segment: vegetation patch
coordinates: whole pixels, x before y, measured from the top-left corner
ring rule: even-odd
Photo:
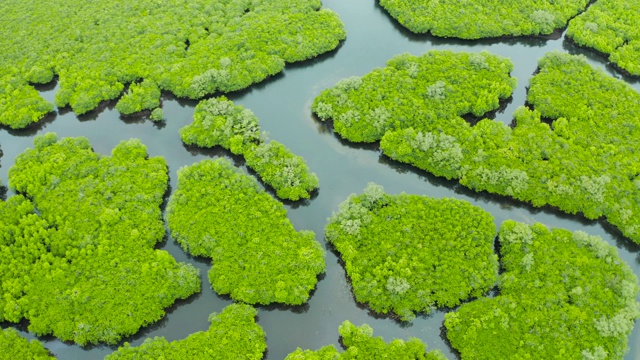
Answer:
[[[439,351],[435,350],[428,352],[426,345],[416,338],[412,338],[408,341],[404,341],[400,339],[394,339],[390,343],[386,343],[382,337],[374,337],[372,328],[367,324],[357,327],[348,320],[338,327],[342,343],[346,350],[341,353],[332,345],[327,346],[315,351],[298,349],[286,357],[285,360],[310,360],[385,359],[408,360],[420,359],[427,360],[444,360],[448,359]]]
[[[264,330],[254,321],[258,313],[252,306],[241,304],[231,304],[222,310],[220,314],[213,313],[209,316],[210,326],[207,331],[194,333],[182,340],[169,342],[163,337],[148,338],[138,347],[133,347],[126,343],[115,352],[107,356],[104,360],[147,359],[237,359],[258,360],[263,359],[263,355],[267,347]]]
[[[608,221],[619,228],[625,236],[640,243],[640,172],[637,165],[640,161],[640,151],[638,147],[640,110],[640,94],[624,83],[608,76],[601,71],[593,68],[581,57],[554,52],[542,58],[539,63],[540,71],[531,81],[528,100],[536,109],[519,108],[515,114],[515,127],[511,128],[497,122],[485,119],[473,127],[451,125],[442,132],[410,128],[405,130],[387,133],[381,142],[382,151],[391,158],[411,164],[440,176],[459,178],[461,183],[477,191],[484,190],[529,202],[538,207],[549,204],[573,214],[580,212],[590,219],[606,216]],[[540,117],[554,119],[551,125]]]
[[[640,32],[637,27],[640,22],[640,2],[621,0],[599,0],[585,12],[571,21],[568,28],[567,36],[580,45],[592,48],[609,56],[609,60],[621,68],[634,75],[640,75]]]
[[[376,312],[385,313],[392,311],[407,322],[415,318],[414,312],[429,312],[432,307],[455,307],[467,298],[483,296],[496,281],[498,266],[493,247],[496,230],[492,217],[485,211],[464,201],[452,199],[434,199],[423,196],[402,194],[398,195],[387,195],[379,185],[370,184],[360,196],[352,195],[340,205],[340,210],[330,218],[326,230],[326,238],[340,253],[351,281],[356,300],[367,304]]]
[[[433,0],[429,1],[421,0],[380,0],[380,5],[386,9],[398,22],[414,33],[430,33],[435,36],[468,39],[474,39],[507,36],[548,35],[557,29],[564,28],[569,20],[584,10],[589,2],[588,0],[565,0],[543,1],[528,0],[522,1],[482,0],[442,1]]]
[[[69,105],[79,115],[97,107],[100,101],[114,99],[121,95],[127,83],[132,85],[117,105],[118,110],[127,113],[158,107],[160,90],[169,91],[180,97],[199,98],[215,92],[227,92],[245,88],[283,70],[285,63],[306,60],[335,48],[346,36],[341,22],[335,13],[322,8],[319,0],[250,1],[242,0],[191,1],[179,0],[159,1],[143,0],[125,4],[111,1],[73,1],[46,3],[35,1],[7,0],[0,3],[0,12],[5,36],[0,39],[0,90],[0,123],[15,128],[21,128],[40,119],[53,108],[31,87],[30,83],[49,83],[57,74],[61,89],[56,93],[55,104],[60,107]]]
[[[261,189],[256,180],[233,167],[228,160],[222,158],[215,160],[205,160],[178,170],[178,187],[169,200],[166,215],[168,225],[174,237],[186,252],[198,256],[210,257],[213,263],[208,277],[217,294],[229,294],[233,299],[252,304],[282,303],[296,306],[306,302],[317,281],[317,276],[325,271],[324,252],[311,231],[296,231],[288,218],[284,206]]]
[[[163,158],[147,158],[146,147],[137,140],[124,141],[115,148],[110,156],[101,156],[93,152],[87,138],[70,138],[59,140],[55,134],[50,133],[34,139],[35,149],[29,149],[19,156],[9,172],[9,185],[23,195],[17,195],[0,204],[0,320],[18,322],[25,317],[29,322],[29,331],[39,335],[51,334],[65,341],[73,341],[82,345],[101,342],[112,344],[163,317],[166,309],[177,299],[183,299],[200,290],[198,270],[190,265],[176,262],[166,251],[155,250],[154,246],[165,236],[160,207],[167,184],[167,168]]]
[[[322,120],[333,119],[334,130],[343,138],[353,142],[378,142],[386,132],[411,127],[439,131],[446,135],[447,128],[465,126],[466,122],[461,116],[468,114],[480,116],[499,107],[500,100],[510,97],[517,81],[509,75],[514,66],[509,60],[486,52],[474,53],[456,53],[448,51],[430,51],[419,57],[404,53],[389,60],[385,68],[376,69],[361,78],[353,77],[341,80],[335,87],[323,91],[313,102],[312,111]]]
[[[51,360],[56,359],[50,353],[39,341],[35,340],[30,341],[21,336],[17,331],[11,328],[9,328],[0,330],[0,349],[2,349],[2,353],[0,353],[0,359],[3,360],[27,359],[36,360]]]
[[[195,108],[193,123],[181,129],[180,134],[184,143],[207,148],[221,146],[235,154],[244,156],[248,167],[252,168],[264,182],[276,190],[276,195],[280,198],[294,201],[303,198],[310,198],[310,192],[318,188],[319,181],[315,173],[311,173],[303,158],[294,154],[282,144],[276,141],[266,141],[266,135],[260,131],[257,117],[249,110],[232,102],[224,97],[202,100]]]
[[[452,346],[460,352],[462,358],[485,359],[507,358],[568,359],[622,359],[626,350],[627,340],[636,319],[640,314],[636,300],[638,292],[638,280],[629,267],[619,258],[615,249],[607,244],[600,238],[579,231],[574,233],[561,229],[549,230],[541,224],[530,226],[509,220],[500,228],[501,262],[505,272],[500,275],[500,294],[494,298],[485,298],[462,305],[457,311],[445,315],[445,323]]]

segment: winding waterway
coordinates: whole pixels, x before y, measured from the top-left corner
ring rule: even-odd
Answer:
[[[320,189],[316,197],[302,204],[288,204],[289,217],[297,228],[313,230],[324,245],[323,228],[328,217],[349,194],[361,192],[368,182],[380,183],[389,194],[402,192],[463,199],[481,207],[493,215],[497,226],[507,219],[584,231],[602,237],[617,248],[621,256],[640,277],[640,247],[622,236],[610,226],[578,216],[567,215],[548,208],[539,209],[503,197],[475,193],[457,184],[394,162],[382,156],[375,146],[355,146],[345,143],[311,115],[310,106],[315,96],[344,77],[364,75],[396,55],[405,52],[420,54],[432,49],[463,51],[487,51],[510,58],[515,66],[513,74],[519,81],[510,103],[495,115],[496,120],[510,123],[515,109],[525,103],[528,80],[536,69],[538,59],[550,50],[560,50],[574,54],[585,54],[592,65],[602,68],[612,76],[623,79],[640,92],[640,80],[625,77],[607,64],[606,59],[592,52],[578,48],[565,40],[564,33],[551,39],[534,38],[481,41],[464,41],[413,35],[401,27],[373,0],[323,0],[324,5],[338,13],[346,26],[347,40],[335,51],[305,63],[289,65],[283,73],[244,91],[227,95],[231,100],[252,110],[260,120],[261,127],[275,139],[306,159],[309,166],[320,177]],[[316,349],[329,344],[338,345],[338,326],[346,319],[357,325],[367,323],[384,339],[418,337],[431,347],[439,349],[452,359],[457,357],[447,343],[443,331],[444,310],[420,317],[407,326],[387,318],[375,318],[367,309],[356,304],[338,257],[327,249],[327,271],[307,305],[298,308],[260,307],[258,322],[267,333],[268,359],[281,359],[296,348]],[[148,121],[121,118],[111,104],[86,116],[78,117],[67,111],[49,117],[40,126],[22,132],[0,128],[0,144],[4,154],[0,159],[0,182],[7,184],[7,174],[17,155],[32,146],[33,136],[51,131],[62,137],[83,136],[88,137],[96,152],[107,154],[121,141],[130,138],[138,138],[147,145],[150,156],[163,156],[169,165],[171,188],[176,189],[176,172],[179,168],[213,156],[227,156],[224,151],[202,151],[185,147],[180,140],[178,130],[191,122],[195,102],[166,97],[163,104],[167,124],[159,126]],[[207,316],[231,303],[228,298],[217,296],[211,289],[206,275],[210,265],[209,260],[188,257],[169,236],[161,247],[169,252],[179,261],[191,262],[201,270],[202,292],[173,306],[166,317],[127,340],[136,346],[148,337],[163,336],[171,341],[208,328]],[[61,342],[53,338],[40,338],[59,359],[100,359],[118,347],[99,346],[87,348]],[[625,359],[640,359],[640,328],[637,324],[629,340],[630,351]],[[53,102],[57,84],[39,87],[45,98]]]

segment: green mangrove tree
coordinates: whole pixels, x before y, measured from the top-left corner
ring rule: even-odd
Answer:
[[[412,360],[416,359],[427,360],[445,360],[447,359],[439,350],[427,351],[426,345],[416,338],[412,338],[407,341],[396,339],[387,344],[382,337],[374,337],[372,328],[367,324],[357,327],[348,320],[339,326],[339,331],[345,351],[341,353],[332,345],[326,346],[318,350],[303,350],[299,348],[287,356],[284,360],[362,360],[379,359],[402,360]]]
[[[408,322],[415,317],[414,312],[429,312],[432,307],[454,307],[467,298],[481,296],[495,284],[498,268],[493,246],[496,229],[490,214],[464,201],[452,199],[434,199],[423,196],[403,194],[393,196],[385,194],[381,186],[370,183],[362,195],[352,195],[344,202],[340,204],[339,211],[330,218],[326,228],[326,238],[340,253],[352,285],[356,300],[369,305],[374,311],[384,313],[392,311]]]
[[[287,217],[284,206],[261,189],[256,180],[237,169],[226,159],[221,158],[216,160],[205,160],[178,170],[178,187],[169,200],[166,213],[167,223],[174,237],[186,252],[198,256],[210,257],[213,263],[208,277],[217,294],[229,294],[233,299],[252,304],[280,303],[298,305],[306,302],[317,281],[317,276],[325,271],[324,252],[311,231],[296,231]]]
[[[100,342],[115,343],[125,336],[136,333],[141,327],[159,320],[176,299],[183,299],[200,290],[198,270],[190,265],[176,262],[166,251],[155,250],[154,246],[165,236],[160,208],[167,185],[167,168],[163,158],[148,158],[145,146],[135,139],[122,142],[112,152],[111,156],[102,156],[93,152],[87,138],[70,138],[59,140],[54,133],[34,138],[35,147],[19,155],[9,173],[9,184],[19,194],[0,204],[0,320],[14,322],[28,319],[28,330],[38,335],[52,334],[65,341],[73,341],[81,345]]]
[[[636,300],[638,292],[638,280],[629,267],[619,258],[615,249],[600,238],[579,231],[574,233],[561,229],[549,230],[541,224],[528,225],[509,220],[501,226],[499,238],[501,246],[501,263],[504,271],[499,278],[500,294],[494,298],[485,298],[465,304],[455,311],[444,315],[447,335],[453,347],[458,350],[463,358],[487,359],[622,359],[626,349],[627,339],[640,312]]]
[[[169,91],[179,97],[200,98],[208,94],[238,90],[260,81],[283,70],[285,63],[306,60],[333,49],[345,38],[343,25],[335,13],[322,7],[320,0],[285,0],[276,2],[264,0],[169,0],[165,1],[143,0],[127,3],[108,1],[85,1],[45,2],[30,0],[7,0],[0,3],[0,20],[4,26],[0,43],[0,123],[15,128],[21,128],[39,120],[54,107],[39,96],[31,84],[49,82],[57,75],[61,89],[56,93],[55,106],[69,106],[79,115],[97,107],[101,101],[119,98],[128,83],[130,87],[117,104],[118,110],[127,113],[158,107],[161,90]]]
[[[278,197],[294,201],[303,198],[309,198],[311,191],[318,188],[319,181],[315,173],[310,172],[303,158],[294,154],[282,144],[276,141],[265,141],[266,136],[260,130],[257,117],[249,110],[232,102],[224,97],[202,100],[195,109],[193,122],[179,131],[184,143],[208,148],[218,146],[228,149],[234,154],[244,156],[248,167],[254,170],[266,184],[274,188]]]
[[[147,338],[138,348],[126,343],[115,352],[107,356],[104,360],[149,359],[232,359],[261,360],[266,349],[265,333],[255,321],[258,312],[252,307],[244,304],[231,304],[223,309],[219,314],[213,313],[209,316],[210,326],[208,330],[192,334],[182,340],[169,342],[163,337]]]

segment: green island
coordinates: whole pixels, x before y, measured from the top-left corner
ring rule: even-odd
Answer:
[[[307,301],[318,280],[318,275],[325,272],[324,252],[312,231],[296,231],[289,219],[283,205],[261,189],[256,180],[235,167],[226,159],[221,158],[214,160],[204,160],[192,165],[181,168],[178,172],[178,186],[168,202],[165,216],[172,235],[187,253],[211,258],[213,263],[208,276],[214,290],[221,295],[228,294],[235,300],[251,304],[283,303],[290,305],[300,305]]]
[[[486,118],[473,125],[456,115],[442,112],[442,104],[464,104],[473,99],[470,93],[465,97],[453,89],[443,92],[441,103],[424,96],[424,87],[405,87],[403,92],[386,89],[387,84],[411,82],[410,74],[394,71],[395,80],[388,81],[378,75],[384,71],[376,70],[359,80],[357,90],[344,91],[342,85],[326,90],[315,99],[313,110],[321,118],[334,118],[336,132],[353,142],[381,140],[380,147],[384,155],[449,179],[459,179],[460,183],[474,190],[504,195],[539,206],[552,205],[570,214],[581,213],[590,220],[603,217],[633,241],[640,243],[640,170],[637,165],[640,161],[638,120],[640,116],[640,95],[627,84],[591,67],[582,57],[552,51],[539,60],[539,72],[532,78],[527,100],[535,110],[522,107],[515,112],[513,127]],[[367,116],[367,109],[386,109],[398,103],[385,117]],[[479,89],[470,74],[467,83],[460,84],[459,88]],[[492,81],[488,88],[508,87]],[[431,74],[431,83],[435,82],[441,75]],[[386,127],[379,125],[381,117],[385,119],[384,124],[394,124]],[[341,101],[345,106],[333,106]]]
[[[19,359],[42,360],[51,360],[56,359],[50,353],[39,341],[35,340],[30,341],[21,336],[15,329],[8,328],[0,330],[0,360],[14,360]]]
[[[468,298],[482,296],[493,286],[497,278],[498,264],[494,249],[496,230],[491,214],[465,201],[448,198],[435,199],[424,196],[403,194],[397,195],[387,195],[381,186],[370,183],[361,195],[352,195],[339,206],[339,211],[330,218],[326,228],[326,239],[340,254],[351,282],[356,300],[367,305],[376,312],[387,314],[390,310],[404,321],[414,320],[416,311],[427,313],[436,307],[455,307]]]
[[[178,299],[184,299],[200,290],[199,271],[190,264],[178,263],[168,252],[153,248],[165,235],[160,206],[167,187],[167,167],[163,158],[148,158],[145,146],[137,139],[122,141],[108,157],[94,153],[86,137],[59,139],[53,132],[34,138],[34,149],[28,149],[17,157],[15,164],[9,171],[9,185],[20,194],[0,202],[0,321],[19,322],[23,319],[29,320],[28,330],[38,335],[52,334],[64,341],[72,341],[82,345],[101,342],[112,344],[163,317],[166,309]]]
[[[553,52],[539,60],[539,73],[532,78],[527,100],[536,110],[520,107],[515,114],[515,127],[511,128],[501,123],[486,119],[473,126],[450,126],[442,132],[415,128],[387,133],[380,144],[385,155],[441,176],[460,179],[460,183],[472,189],[510,196],[538,207],[549,204],[571,214],[582,213],[586,218],[595,219],[605,216],[607,221],[635,242],[640,242],[640,171],[637,165],[640,161],[639,144],[640,94],[623,82],[608,76],[600,70],[592,68],[582,57]]]
[[[494,298],[484,298],[464,304],[458,310],[444,315],[447,335],[453,347],[460,352],[462,358],[489,359],[622,359],[627,348],[628,337],[640,312],[636,297],[638,293],[638,280],[627,264],[618,257],[616,249],[599,238],[580,231],[573,233],[563,229],[548,230],[544,225],[537,223],[531,226],[508,219],[501,227],[499,236],[502,270],[499,281],[500,293]]]
[[[380,4],[394,18],[402,25],[414,33],[430,33],[435,36],[468,39],[491,38],[505,36],[516,36],[549,35],[557,29],[564,28],[569,20],[583,11],[589,3],[589,0],[561,0],[545,1],[525,0],[519,1],[479,0],[443,1],[433,0],[380,0]]]
[[[213,313],[209,316],[210,326],[208,330],[192,334],[182,340],[169,342],[163,337],[147,338],[139,347],[133,347],[126,343],[115,352],[105,357],[105,360],[146,359],[234,359],[261,360],[267,347],[263,330],[255,321],[257,310],[246,304],[231,304],[223,309],[219,314]]]
[[[588,10],[571,21],[568,28],[567,36],[580,45],[594,49],[609,56],[609,60],[622,69],[633,75],[640,75],[640,32],[637,27],[640,22],[640,3],[636,1],[618,0],[599,0],[588,8]]]
[[[279,198],[293,201],[310,198],[310,192],[318,188],[319,180],[315,173],[311,173],[303,158],[294,154],[282,144],[276,141],[264,141],[265,135],[260,130],[258,119],[251,111],[233,103],[224,97],[202,100],[196,107],[194,113],[194,121],[180,130],[180,136],[185,144],[208,148],[220,146],[230,151],[234,154],[244,156],[247,166],[255,171],[262,180],[274,189]]]
[[[486,52],[473,53],[442,51],[430,51],[420,56],[415,56],[405,53],[388,60],[386,67],[376,69],[362,77],[351,77],[340,81],[332,88],[324,90],[313,102],[312,111],[322,120],[332,119],[334,130],[343,138],[353,142],[378,142],[386,132],[412,127],[416,128],[441,129],[446,133],[448,127],[466,126],[466,121],[460,116],[467,115],[480,116],[490,111],[498,109],[501,101],[510,97],[516,85],[516,79],[509,76],[514,67],[510,60]]]
[[[358,327],[347,320],[342,323],[339,327],[339,331],[341,338],[341,342],[344,346],[346,350],[341,353],[332,345],[327,346],[315,351],[298,349],[287,356],[284,360],[363,360],[376,359],[409,360],[419,359],[426,360],[444,360],[448,359],[439,351],[435,350],[427,352],[427,347],[418,338],[412,338],[407,341],[396,339],[387,344],[382,337],[373,337],[373,330],[369,325],[365,324]]]
[[[322,7],[320,0],[286,0],[274,2],[265,0],[169,1],[142,0],[131,3],[104,1],[81,2],[77,1],[53,2],[7,0],[0,4],[4,35],[0,43],[0,123],[13,128],[24,128],[54,109],[31,85],[49,83],[57,75],[61,89],[56,94],[55,105],[59,107],[70,106],[77,115],[95,109],[102,100],[117,99],[128,88],[116,106],[125,114],[158,107],[161,91],[168,91],[179,97],[198,98],[217,92],[227,92],[242,89],[282,71],[286,63],[306,60],[336,48],[346,35],[341,21],[335,13]]]

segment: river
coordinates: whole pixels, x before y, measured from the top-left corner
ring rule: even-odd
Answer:
[[[260,125],[270,136],[306,159],[308,165],[320,178],[320,190],[315,198],[300,204],[287,204],[289,216],[296,228],[312,230],[324,245],[323,230],[326,220],[349,194],[361,192],[368,182],[379,183],[388,193],[397,194],[402,192],[463,199],[493,214],[497,226],[507,219],[584,231],[602,237],[618,249],[621,258],[640,276],[640,247],[622,236],[611,226],[579,216],[567,215],[549,208],[540,209],[503,197],[474,192],[457,184],[384,158],[374,146],[359,146],[345,143],[312,116],[310,106],[315,96],[344,77],[364,75],[396,55],[407,52],[417,55],[432,49],[476,52],[483,50],[511,58],[518,84],[511,101],[495,115],[495,120],[510,123],[514,110],[525,103],[528,80],[536,69],[538,59],[549,51],[556,50],[586,55],[590,63],[623,80],[640,92],[640,81],[636,78],[626,78],[606,63],[606,59],[590,51],[578,48],[565,40],[564,34],[550,38],[519,38],[482,41],[465,41],[414,35],[400,26],[373,0],[323,0],[324,6],[337,12],[346,26],[347,39],[337,50],[305,63],[288,65],[284,72],[244,91],[226,95],[235,102],[253,111],[260,120]],[[437,311],[427,316],[420,316],[410,324],[404,325],[387,318],[376,318],[365,308],[356,304],[343,269],[336,255],[327,249],[327,271],[307,305],[298,308],[260,307],[258,322],[267,333],[268,360],[281,359],[296,348],[316,349],[333,343],[338,349],[338,326],[346,319],[357,325],[367,323],[373,327],[374,333],[387,339],[418,337],[432,349],[439,349],[451,359],[457,358],[443,336],[444,311]],[[0,159],[0,182],[7,184],[7,174],[17,155],[32,146],[33,136],[51,131],[62,137],[86,136],[96,152],[107,154],[122,140],[138,137],[147,146],[150,156],[162,156],[168,162],[171,188],[176,189],[177,169],[226,152],[220,151],[205,151],[184,147],[177,131],[192,121],[194,101],[181,101],[167,95],[163,103],[166,124],[159,126],[149,121],[122,120],[112,104],[101,111],[78,117],[69,111],[50,116],[37,127],[24,131],[0,130],[0,144],[4,154]],[[201,270],[202,292],[175,304],[162,320],[127,340],[137,346],[147,337],[164,336],[170,341],[185,338],[188,334],[208,329],[207,316],[231,303],[230,299],[217,296],[211,289],[206,275],[210,265],[208,260],[189,257],[170,237],[161,245],[179,261],[191,262]],[[60,359],[100,359],[118,348],[103,346],[84,348],[47,337],[39,339]],[[637,323],[629,341],[630,351],[624,359],[640,359],[640,328]],[[46,99],[53,101],[57,83],[38,87]]]

